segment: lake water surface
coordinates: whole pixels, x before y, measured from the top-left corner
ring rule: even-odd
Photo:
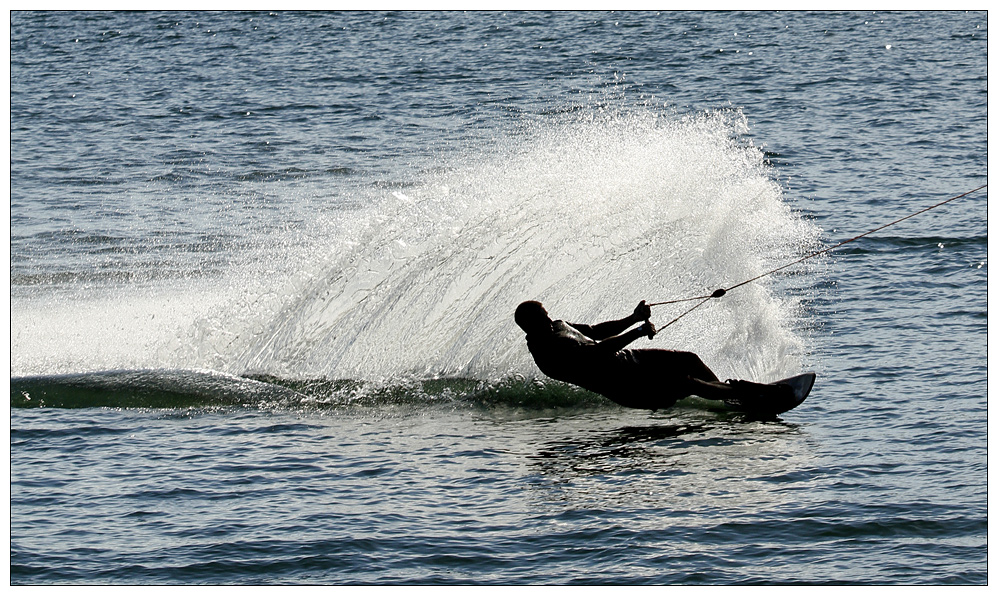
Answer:
[[[819,381],[805,404],[775,420],[751,420],[689,400],[666,412],[625,410],[598,396],[545,380],[531,360],[511,313],[520,300],[541,299],[556,318],[592,323],[629,314],[636,304],[696,296],[739,282],[987,183],[987,14],[978,12],[157,13],[12,12],[11,18],[11,584],[986,584],[987,580],[987,188],[744,287],[703,306],[641,346],[695,351],[721,376],[769,381],[814,369]],[[664,325],[687,306],[657,306],[652,321]]]

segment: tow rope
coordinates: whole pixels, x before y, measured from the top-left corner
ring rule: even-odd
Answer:
[[[935,204],[895,220],[832,246],[812,253],[786,264],[727,288],[720,288],[707,295],[657,302],[648,304],[649,307],[692,301],[701,301],[662,327],[658,328],[658,332],[666,328],[712,299],[723,297],[727,292],[770,275],[794,265],[815,257],[832,251],[854,241],[946,204],[957,199],[964,197],[987,187],[987,184]]]

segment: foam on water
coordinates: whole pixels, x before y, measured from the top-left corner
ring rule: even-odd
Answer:
[[[746,118],[737,110],[679,116],[638,109],[589,108],[536,119],[497,136],[487,148],[469,148],[447,157],[430,172],[399,186],[374,185],[350,209],[318,210],[309,227],[264,244],[263,267],[234,268],[221,283],[186,287],[167,302],[160,295],[116,293],[105,302],[51,304],[39,311],[27,301],[15,308],[12,374],[46,374],[134,367],[204,368],[239,374],[267,374],[285,378],[343,378],[369,380],[445,376],[487,379],[538,375],[511,315],[520,300],[541,299],[555,318],[590,323],[628,314],[639,300],[655,301],[694,296],[743,281],[790,260],[815,245],[819,230],[790,209],[759,148],[748,143]],[[720,375],[770,380],[799,371],[806,349],[799,300],[778,291],[779,282],[769,277],[705,305],[649,342],[643,339],[632,346],[694,350]],[[652,321],[663,324],[690,306],[656,306]]]

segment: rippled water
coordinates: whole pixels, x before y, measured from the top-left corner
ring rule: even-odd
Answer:
[[[627,314],[635,303],[692,296],[737,282],[987,183],[987,21],[985,13],[15,13],[11,15],[11,574],[12,584],[502,583],[786,583],[983,584],[987,582],[987,188],[711,302],[645,345],[697,351],[719,375],[771,380],[804,370],[817,370],[819,382],[805,404],[774,421],[749,420],[691,399],[666,412],[628,411],[586,392],[542,381],[510,316],[517,302],[535,297],[568,320],[591,321]],[[653,321],[666,323],[683,309],[657,306]]]

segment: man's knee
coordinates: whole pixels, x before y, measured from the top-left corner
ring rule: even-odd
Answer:
[[[705,365],[699,356],[695,353],[682,351],[676,353],[683,365],[689,368],[705,367]]]

